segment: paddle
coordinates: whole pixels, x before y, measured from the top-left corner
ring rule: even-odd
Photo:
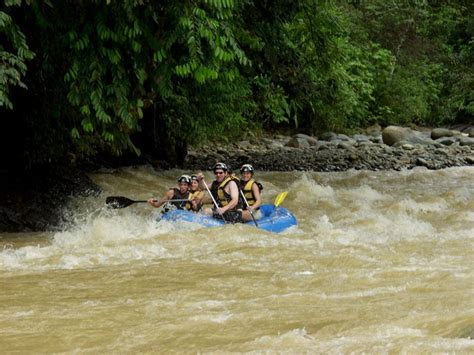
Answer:
[[[132,200],[128,198],[121,196],[110,196],[106,198],[106,206],[114,209],[127,207],[135,203],[145,203],[148,201],[146,200]],[[167,201],[178,202],[182,202],[191,201],[187,199],[172,199]]]
[[[254,222],[256,227],[258,227],[258,225],[254,215],[253,211],[250,207],[246,198],[242,190],[239,189],[241,196],[242,196],[245,203],[249,212]]]
[[[278,207],[283,201],[286,197],[288,193],[288,191],[286,191],[279,193],[276,197],[274,203],[275,207]]]
[[[203,177],[202,179],[203,185],[204,185],[212,200],[216,209],[216,210],[220,208],[219,207],[214,197],[209,189],[208,185],[207,184],[204,179]],[[220,214],[224,222],[227,223],[226,219],[225,219],[223,214],[222,213]]]
[[[283,201],[286,197],[288,193],[289,192],[285,191],[280,193],[276,196],[276,197],[273,205],[269,204],[264,204],[260,207],[260,211],[261,211],[263,216],[268,216],[272,214],[275,210]]]

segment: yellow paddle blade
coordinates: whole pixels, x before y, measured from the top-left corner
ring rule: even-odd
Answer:
[[[286,197],[288,193],[288,191],[284,191],[284,192],[279,193],[275,199],[274,205],[277,207],[283,202]]]

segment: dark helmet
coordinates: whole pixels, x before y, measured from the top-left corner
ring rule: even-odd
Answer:
[[[228,168],[226,164],[219,162],[214,165],[213,170],[214,171],[219,169],[227,172],[228,170]]]
[[[190,177],[190,181],[198,181],[198,179],[197,175],[191,175]]]
[[[248,164],[244,164],[240,169],[240,171],[241,173],[246,172],[251,172],[252,174],[254,173],[254,169],[253,169],[252,165]]]
[[[183,175],[178,178],[178,183],[185,183],[190,184],[191,180],[191,178],[187,175]]]

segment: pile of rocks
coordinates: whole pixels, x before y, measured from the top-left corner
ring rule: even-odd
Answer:
[[[439,169],[456,166],[474,165],[474,126],[465,126],[463,131],[442,128],[428,129],[414,129],[396,126],[389,126],[382,130],[381,126],[372,126],[363,133],[350,136],[328,132],[316,137],[303,134],[297,134],[291,137],[278,135],[271,138],[245,140],[226,145],[209,146],[189,151],[182,168],[193,171],[211,169],[215,162],[224,161],[235,169],[246,163],[252,163],[256,170],[279,171],[306,170],[319,171],[342,171],[350,169],[385,170],[392,170],[410,169],[416,166],[423,166],[429,169]]]

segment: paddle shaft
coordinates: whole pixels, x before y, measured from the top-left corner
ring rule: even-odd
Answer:
[[[257,221],[256,220],[252,209],[251,209],[249,204],[242,190],[239,189],[241,195],[244,201],[251,216],[254,222],[256,227],[258,227]]]
[[[286,197],[288,193],[289,192],[285,191],[280,193],[276,196],[274,204],[276,208],[277,207],[283,202]]]
[[[114,208],[124,208],[129,206],[135,203],[145,203],[149,201],[147,200],[134,200],[121,196],[109,196],[111,197],[107,197],[106,202],[107,206]],[[187,199],[172,199],[167,201],[176,202],[182,202],[191,201]]]
[[[208,186],[203,177],[202,181],[213,202],[216,209],[217,211],[219,208],[219,207],[217,203]],[[225,223],[227,223],[226,219],[224,217],[223,213],[220,213],[221,216]]]

